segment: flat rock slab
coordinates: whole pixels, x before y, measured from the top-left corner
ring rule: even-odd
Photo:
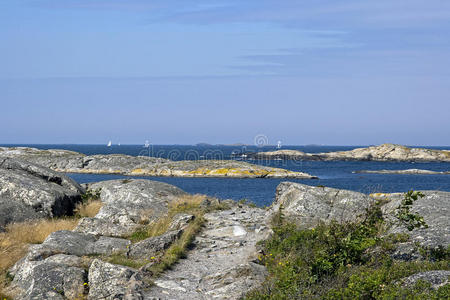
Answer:
[[[251,289],[260,285],[264,279],[266,274],[265,266],[251,262],[257,259],[256,248],[256,242],[267,237],[269,230],[264,224],[265,210],[257,208],[241,208],[237,207],[231,210],[221,211],[205,214],[207,222],[201,234],[194,241],[195,247],[188,252],[187,258],[181,260],[170,270],[166,272],[155,281],[155,285],[148,291],[144,292],[144,299],[238,299]]]

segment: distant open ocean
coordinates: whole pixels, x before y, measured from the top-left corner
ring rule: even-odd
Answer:
[[[450,171],[450,163],[431,162],[423,163],[396,162],[336,161],[305,161],[301,162],[289,160],[278,161],[258,160],[247,160],[252,163],[304,172],[320,177],[318,180],[302,179],[289,179],[287,180],[315,186],[320,185],[368,193],[375,192],[404,192],[411,189],[420,190],[435,190],[450,191],[450,175],[408,175],[386,174],[356,174],[351,172],[361,170],[373,170],[388,169],[392,170],[417,168],[438,171]],[[150,145],[147,149],[140,145],[113,145],[109,148],[105,145],[72,145],[68,144],[56,145],[0,145],[4,146],[24,146],[42,149],[65,149],[83,153],[87,155],[104,154],[150,155],[174,160],[193,159],[232,159],[232,153],[252,151],[268,151],[275,150],[275,146],[258,147],[254,146],[237,146],[203,145],[196,146],[184,145]],[[187,192],[205,194],[223,199],[232,199],[237,200],[246,199],[260,206],[269,205],[273,201],[277,185],[287,179],[244,179],[222,178],[184,178],[162,177],[132,177],[136,178],[145,178],[169,183],[179,187]],[[282,149],[292,149],[312,153],[350,150],[356,148],[356,146],[283,146]],[[80,183],[92,182],[112,179],[127,178],[127,176],[117,175],[67,174]],[[435,149],[450,149],[450,147],[423,147]]]

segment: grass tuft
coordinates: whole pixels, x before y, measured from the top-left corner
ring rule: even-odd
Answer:
[[[76,207],[74,211],[76,217],[81,217],[79,218],[86,217],[95,217],[101,208],[103,204],[100,200],[96,200],[90,199],[85,202],[79,203]]]
[[[73,218],[67,218],[65,219],[54,219],[44,220],[46,219],[30,222],[26,222],[10,224],[6,227],[6,231],[0,234],[0,299],[9,299],[5,295],[6,293],[2,291],[11,280],[10,276],[8,275],[7,270],[26,254],[29,244],[38,244],[43,242],[50,233],[61,230],[73,230],[79,221]]]

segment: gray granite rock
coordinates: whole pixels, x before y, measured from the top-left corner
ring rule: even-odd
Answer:
[[[205,215],[206,221],[204,229],[194,240],[194,247],[187,253],[187,257],[179,261],[172,269],[165,272],[155,281],[155,285],[143,293],[145,298],[152,299],[240,299],[248,291],[261,285],[265,278],[267,272],[264,266],[253,263],[257,258],[258,253],[256,243],[268,237],[270,230],[265,224],[265,210],[258,208],[253,208],[242,206],[227,210],[212,212]]]
[[[134,269],[123,266],[116,265],[104,262],[100,260],[96,259],[92,263],[89,269],[89,286],[90,286],[88,299],[103,299],[107,300],[120,299],[143,299],[142,294],[142,290],[148,288],[148,284],[144,282],[140,274]]]
[[[85,293],[85,282],[87,282],[87,274],[84,269],[73,265],[74,263],[78,263],[78,259],[71,256],[62,256],[60,255],[37,261],[24,260],[20,262],[21,266],[17,270],[13,270],[14,279],[12,284],[20,296],[19,299],[48,299],[70,299],[80,298]]]
[[[433,271],[429,271],[417,273],[401,280],[402,285],[406,287],[413,287],[419,280],[424,281],[430,282],[433,289],[437,289],[440,287],[449,283],[450,271],[446,270],[435,270]]]
[[[160,256],[163,252],[165,250],[170,247],[170,245],[174,242],[176,238],[180,237],[182,231],[169,231],[159,236],[148,238],[132,245],[131,245],[128,253],[128,257],[135,259],[148,259],[154,256]]]
[[[316,187],[302,184],[287,182],[281,182],[277,188],[276,193],[276,198],[267,215],[268,219],[272,218],[279,210],[282,206],[282,211],[286,219],[295,223],[304,228],[311,228],[315,226],[320,222],[329,222],[334,219],[339,222],[356,221],[358,217],[364,214],[373,201],[368,195],[348,190],[343,190],[325,187]]]
[[[188,194],[178,188],[168,184],[160,182],[141,179],[135,180],[117,180],[105,181],[89,185],[90,190],[101,190],[100,199],[103,205],[98,214],[93,218],[87,218],[82,220],[75,230],[80,232],[113,236],[118,237],[130,234],[146,223],[151,222],[166,214],[168,210],[168,203],[177,199],[182,196],[186,196]]]
[[[51,217],[67,215],[71,215],[77,202],[81,201],[81,195],[85,190],[75,182],[66,176],[36,164],[14,159],[6,158],[0,158],[0,227],[12,222],[18,222],[41,217]]]
[[[399,223],[396,217],[397,209],[404,197],[403,193],[367,195],[351,191],[335,189],[324,187],[314,187],[295,183],[283,182],[277,188],[276,198],[268,212],[268,219],[272,218],[279,210],[280,206],[284,207],[282,211],[287,220],[294,222],[303,228],[312,228],[320,222],[327,222],[331,220],[344,221],[356,221],[374,201],[380,200],[384,203],[381,208],[388,227],[386,234],[406,233],[410,237],[407,242],[399,244],[397,249],[393,255],[394,259],[409,260],[422,259],[417,246],[418,244],[423,248],[434,249],[440,246],[447,248],[450,243],[450,200],[450,192],[424,191],[425,197],[414,202],[411,209],[411,213],[417,213],[423,217],[428,226],[427,228],[421,228],[410,231],[403,225]]]
[[[410,237],[409,241],[401,245],[395,254],[396,258],[406,260],[415,259],[420,257],[417,250],[416,243],[426,248],[433,249],[442,246],[446,248],[450,245],[450,213],[450,192],[430,191],[423,191],[424,197],[419,199],[412,204],[411,213],[416,213],[423,217],[428,227],[426,228],[420,228],[409,231],[406,227],[399,223],[395,217],[396,209],[400,204],[404,196],[402,193],[388,194],[386,196],[390,201],[383,206],[382,210],[386,219],[391,226],[387,233],[407,233]]]

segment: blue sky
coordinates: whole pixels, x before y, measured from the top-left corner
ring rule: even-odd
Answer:
[[[104,143],[109,140],[124,143],[143,143],[146,139],[158,144],[210,142],[215,143],[252,142],[255,135],[265,134],[273,144],[280,139],[286,144],[310,144],[357,145],[389,142],[417,145],[450,145],[450,2],[442,0],[316,1],[279,1],[257,0],[236,1],[170,0],[16,0],[0,2],[0,98],[2,109],[0,143]]]

